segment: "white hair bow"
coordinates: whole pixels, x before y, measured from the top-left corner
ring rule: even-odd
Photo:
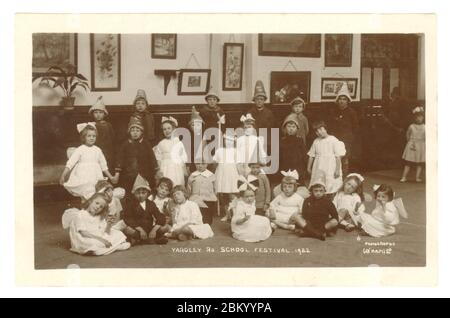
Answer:
[[[243,122],[248,121],[252,120],[250,121],[255,121],[255,120],[251,114],[249,112],[248,114],[244,115],[241,116],[240,121]]]
[[[286,177],[291,177],[295,179],[295,180],[299,180],[299,175],[297,171],[298,170],[290,170],[290,169],[287,171],[281,171],[281,174]]]
[[[96,129],[96,125],[95,122],[86,122],[88,123],[83,123],[77,124],[77,130],[80,134],[87,126],[91,126],[95,129]]]
[[[381,185],[377,184],[374,184],[373,187],[373,191],[377,191]]]
[[[248,178],[243,177],[245,176],[240,175],[238,178],[238,190],[240,191],[244,191],[250,188],[253,192],[254,191],[259,187],[255,184],[257,184],[258,180],[255,176],[251,175],[248,176]]]
[[[422,113],[424,112],[424,108],[419,106],[417,107],[415,107],[412,112],[413,114],[418,113]]]
[[[178,127],[178,121],[174,118],[171,116],[168,117],[164,116],[163,116],[161,120],[161,123],[167,122],[171,122],[175,124],[176,127]]]
[[[225,122],[225,115],[219,116],[221,115],[217,114],[218,120],[218,124],[225,124],[226,120]]]
[[[354,176],[355,177],[359,179],[361,183],[362,182],[364,181],[364,177],[361,175],[357,173],[351,173],[347,175],[347,178],[350,177]]]

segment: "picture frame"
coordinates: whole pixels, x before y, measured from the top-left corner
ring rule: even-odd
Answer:
[[[311,75],[311,71],[277,71],[271,72],[270,89],[270,98],[271,104],[276,105],[285,105],[290,103],[295,97],[299,96],[303,99],[308,103],[310,99]]]
[[[151,34],[151,58],[156,59],[176,59],[177,55],[177,34]]]
[[[325,67],[352,67],[352,54],[353,34],[325,34]]]
[[[224,43],[223,52],[223,66],[222,91],[241,91],[242,89],[243,70],[244,52],[244,43]]]
[[[121,91],[121,34],[101,34],[90,34],[91,64],[91,91]]]
[[[258,34],[258,51],[260,56],[277,56],[300,57],[313,57],[320,58],[321,54],[321,34]]]
[[[66,69],[68,64],[74,66],[73,72],[75,75],[78,71],[78,33],[32,33],[32,40],[33,51],[32,60],[32,71],[33,77],[36,77],[44,75],[50,67],[55,66]]]
[[[182,69],[179,71],[178,84],[178,95],[204,95],[208,92],[210,85],[210,81],[211,69]]]
[[[335,99],[343,83],[346,82],[348,86],[352,100],[357,97],[357,90],[358,78],[322,78],[321,89],[321,100],[331,100]]]

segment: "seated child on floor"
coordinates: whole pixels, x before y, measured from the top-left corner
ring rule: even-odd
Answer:
[[[268,239],[272,233],[272,230],[269,219],[266,217],[255,214],[256,210],[255,201],[255,192],[249,187],[241,191],[240,199],[237,201],[231,222],[232,237],[236,239],[247,242],[259,242]]]
[[[178,185],[173,188],[172,194],[175,205],[172,212],[173,218],[172,222],[173,224],[170,232],[167,236],[183,241],[190,240],[195,238],[204,239],[209,238],[213,236],[213,232],[209,224],[204,224],[202,220],[202,216],[198,205],[194,202],[188,200],[188,194],[186,188],[180,185]]]
[[[272,227],[274,228],[278,227],[289,230],[295,230],[296,216],[302,213],[303,197],[297,193],[298,181],[298,173],[295,171],[281,172],[284,176],[281,183],[281,192],[270,204],[269,212],[265,215],[270,218]]]
[[[158,180],[156,189],[156,193],[151,195],[148,199],[154,202],[160,212],[165,215],[166,219],[166,224],[171,225],[172,219],[170,206],[173,202],[170,196],[173,186],[173,182],[168,178],[163,177]]]
[[[129,198],[127,201],[126,207],[124,215],[124,220],[127,227],[124,231],[133,245],[138,243],[145,244],[166,244],[168,240],[165,238],[164,234],[170,230],[170,226],[166,225],[166,217],[159,211],[154,202],[150,201],[149,198],[151,191],[148,181],[139,175],[137,175],[132,191],[134,198]]]
[[[343,227],[348,232],[353,231],[358,225],[356,213],[361,213],[365,211],[364,201],[363,184],[364,178],[360,174],[352,173],[345,178],[344,183],[340,190],[336,194],[333,199],[333,203],[337,210],[339,217],[339,225]]]
[[[122,188],[116,188],[114,189],[112,185],[106,180],[99,180],[95,186],[96,193],[104,193],[107,200],[108,206],[109,211],[107,220],[111,223],[113,228],[121,231],[125,231],[126,225],[122,219],[121,214],[123,210],[122,205],[120,200],[125,197],[125,190]]]
[[[113,228],[111,222],[107,221],[108,209],[108,205],[106,195],[102,193],[96,193],[84,203],[81,210],[73,209],[66,210],[63,216],[63,228],[70,228],[71,251],[83,255],[107,255],[118,250],[125,250],[130,247],[130,243],[126,242],[126,236],[120,231]]]
[[[374,186],[374,193],[376,200],[376,205],[371,214],[365,213],[366,212],[359,213],[359,222],[364,233],[370,236],[378,238],[394,234],[396,230],[395,226],[400,223],[399,215],[406,219],[408,216],[401,199],[402,198],[394,199],[394,193],[391,186],[384,184]]]
[[[332,236],[336,233],[339,217],[335,207],[331,201],[326,195],[326,187],[324,182],[317,178],[315,182],[312,183],[310,188],[311,196],[304,201],[302,209],[302,215],[297,218],[296,224],[298,224],[300,229],[299,236],[302,237],[310,237],[319,239],[323,241],[325,240],[327,235]]]

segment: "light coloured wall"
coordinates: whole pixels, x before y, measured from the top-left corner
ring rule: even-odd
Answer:
[[[163,79],[154,75],[154,69],[165,69],[198,68],[193,59],[186,65],[190,56],[193,52],[199,63],[201,68],[211,68],[211,84],[219,93],[222,103],[246,103],[251,101],[255,82],[259,79],[263,81],[267,94],[270,94],[270,71],[282,71],[290,59],[298,71],[311,71],[311,102],[319,102],[321,94],[321,77],[358,77],[358,101],[360,86],[360,35],[354,34],[353,40],[352,67],[324,67],[324,40],[322,35],[321,58],[272,57],[258,56],[258,34],[177,34],[177,60],[159,59],[151,59],[151,36],[147,34],[121,34],[121,91],[115,92],[92,92],[76,94],[76,105],[90,105],[102,94],[107,105],[127,105],[132,103],[137,89],[141,88],[146,89],[151,104],[199,104],[204,103],[203,96],[177,96],[177,79],[172,78],[165,97],[163,91]],[[244,58],[243,87],[241,91],[222,91],[222,63],[223,46],[224,42],[237,42],[244,43]],[[78,34],[78,71],[90,80],[90,43],[89,34]],[[33,106],[52,105],[57,105],[60,97],[52,90],[38,87],[36,82],[33,88]],[[287,67],[285,71],[294,71],[293,67]]]

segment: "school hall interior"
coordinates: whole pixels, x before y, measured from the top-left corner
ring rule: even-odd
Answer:
[[[87,34],[69,34],[62,40],[55,39],[53,45],[67,44],[69,60],[87,80],[90,88],[74,90],[74,106],[61,105],[62,91],[33,82],[33,108],[34,216],[35,269],[65,268],[72,263],[82,268],[199,267],[336,267],[380,265],[385,266],[424,266],[426,257],[426,217],[425,182],[399,182],[403,166],[402,154],[406,141],[405,130],[412,121],[411,110],[417,106],[425,106],[425,39],[423,34],[360,34],[334,35],[320,34],[302,38],[305,44],[297,48],[292,37],[281,37],[265,34],[115,34],[110,37],[119,63],[104,65],[96,58],[98,49],[102,44],[101,35]],[[391,185],[408,210],[409,218],[401,222],[395,235],[381,239],[374,239],[343,231],[324,242],[296,236],[283,230],[276,230],[269,240],[259,243],[243,243],[232,238],[229,224],[216,217],[212,225],[215,235],[212,239],[133,247],[129,250],[102,257],[85,257],[70,252],[69,234],[61,227],[61,216],[65,209],[77,201],[58,182],[67,160],[66,148],[79,146],[79,137],[75,124],[90,121],[88,109],[101,95],[108,111],[108,121],[113,125],[118,143],[127,138],[127,127],[137,89],[145,89],[156,124],[165,116],[174,116],[182,127],[188,127],[192,107],[205,104],[204,93],[190,90],[190,83],[183,83],[182,70],[202,71],[208,83],[220,96],[220,104],[231,126],[239,127],[239,117],[253,106],[252,98],[256,81],[261,80],[268,96],[267,105],[274,113],[279,126],[291,109],[287,101],[290,89],[300,89],[307,102],[304,112],[310,123],[320,119],[327,121],[333,116],[335,92],[338,83],[346,82],[351,90],[352,100],[350,107],[356,111],[360,125],[351,160],[351,169],[364,175],[366,192],[370,192],[374,184],[386,183]],[[229,78],[230,56],[237,53],[237,79]],[[40,34],[33,38],[33,61],[46,50],[36,44]],[[103,79],[97,71],[103,67],[114,69],[110,78]],[[46,69],[40,60],[41,67],[33,67],[33,77],[42,76]],[[195,252],[208,247],[215,249],[215,253]],[[312,131],[307,138],[307,149],[315,137]],[[374,202],[366,203],[366,211],[374,208]],[[285,254],[281,249],[304,251]],[[165,49],[163,41],[168,41],[170,49]],[[247,250],[239,253],[239,247]],[[187,248],[176,251],[172,248]]]

